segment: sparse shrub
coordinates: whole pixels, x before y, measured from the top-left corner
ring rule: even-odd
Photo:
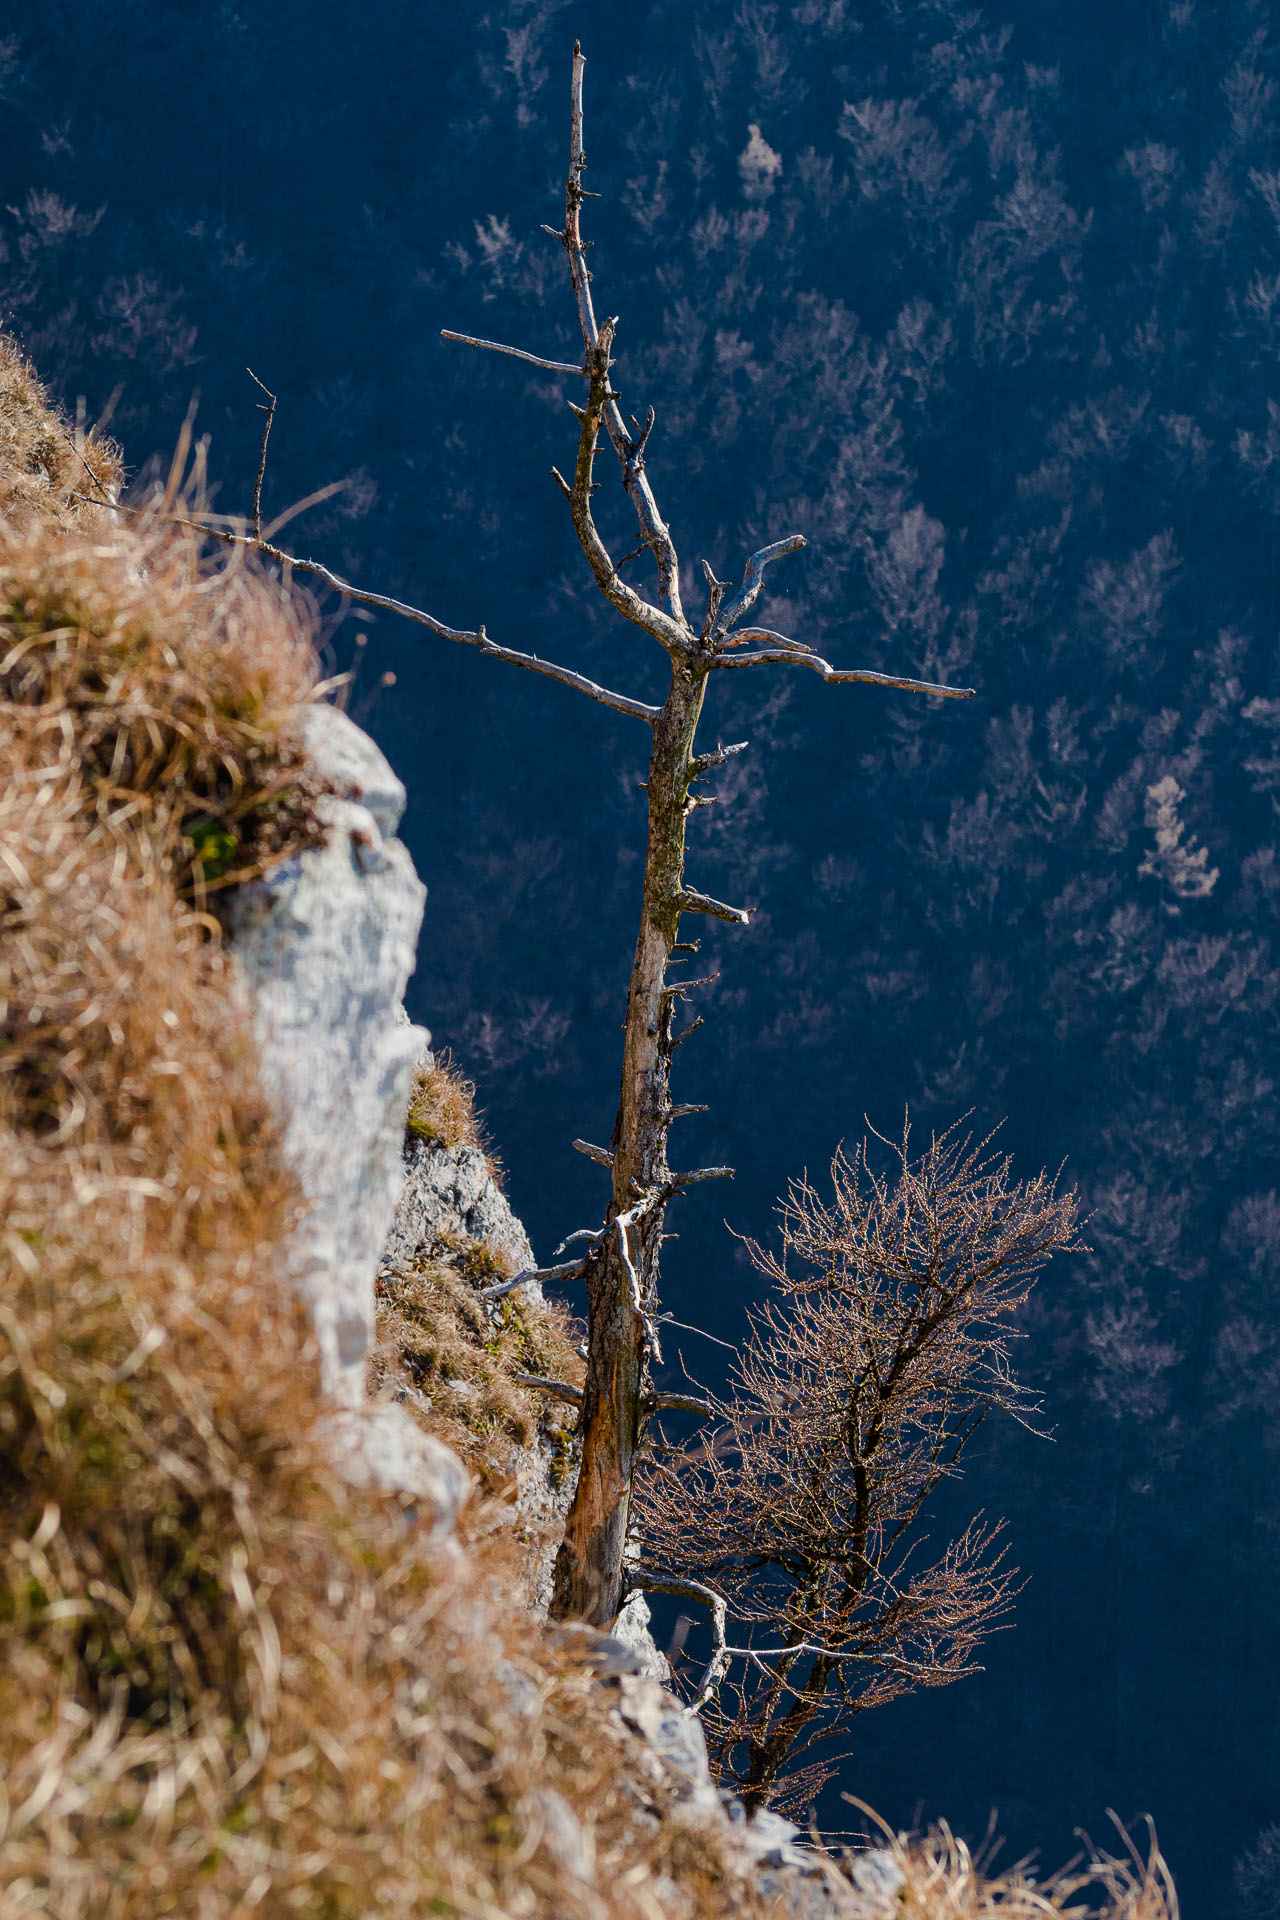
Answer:
[[[1280,1915],[1280,1825],[1273,1823],[1260,1832],[1252,1845],[1236,1859],[1233,1872],[1239,1914],[1246,1920],[1277,1920]]]
[[[976,1650],[1008,1609],[1015,1587],[999,1533],[980,1516],[933,1557],[923,1554],[925,1509],[991,1410],[1026,1420],[1036,1401],[1012,1376],[1014,1317],[1049,1257],[1077,1245],[1075,1194],[1059,1194],[1048,1176],[1014,1182],[1009,1160],[950,1131],[913,1157],[906,1125],[885,1173],[873,1167],[865,1143],[851,1158],[836,1153],[830,1201],[805,1179],[794,1182],[782,1204],[782,1253],[747,1244],[775,1297],[756,1311],[726,1399],[711,1401],[712,1431],[678,1452],[656,1456],[642,1501],[644,1584],[677,1591],[691,1578],[714,1590],[747,1636],[745,1649],[718,1646],[705,1687],[709,1741],[721,1776],[755,1806],[775,1798],[804,1807],[836,1769],[829,1759],[800,1759],[845,1734],[857,1713],[923,1687],[943,1685],[976,1670]],[[712,1686],[731,1669],[735,1676],[715,1696]]]

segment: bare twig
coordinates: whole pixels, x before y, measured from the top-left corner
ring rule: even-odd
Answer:
[[[208,524],[172,515],[173,522],[226,545],[254,550],[285,568],[317,578],[331,590],[354,603],[394,613],[450,641],[475,647],[486,656],[538,673],[577,690],[598,703],[653,724],[661,710],[605,688],[574,671],[491,641],[483,627],[474,631],[453,629],[423,610],[395,598],[356,587],[319,562],[286,552],[266,539],[216,528]],[[116,506],[114,510],[129,514],[139,510]]]
[[[608,1231],[608,1227],[597,1229],[578,1229],[567,1235],[555,1249],[557,1255],[564,1252],[571,1246],[580,1241],[587,1241],[593,1249],[605,1238]]]
[[[686,1717],[693,1717],[711,1700],[722,1681],[728,1665],[727,1634],[727,1602],[725,1596],[704,1583],[671,1575],[656,1575],[636,1570],[629,1573],[628,1584],[633,1589],[664,1593],[697,1601],[705,1605],[709,1613],[713,1640],[713,1650],[698,1687],[695,1699],[685,1709]]]
[[[441,338],[505,354],[554,372],[585,377],[587,370],[584,366],[550,359],[524,350],[497,342],[467,335],[443,328]]]
[[[660,1317],[660,1324],[673,1326],[681,1330],[693,1332],[728,1351],[737,1353],[737,1349],[733,1344],[711,1334],[704,1329],[680,1321],[670,1314],[665,1314]]]
[[[744,925],[749,924],[751,910],[734,908],[686,886],[681,892],[679,903],[682,911],[698,912],[732,923]]]
[[[647,434],[637,444],[628,432],[616,395],[605,400],[602,419],[622,469],[624,487],[631,499],[645,544],[652,548],[658,563],[660,596],[671,619],[682,629],[686,628],[680,593],[679,565],[671,535],[658,507],[641,459],[637,458]],[[566,222],[560,238],[566,250],[588,361],[599,346],[601,330],[596,321],[580,224],[581,207],[587,195],[582,182],[587,162],[583,147],[583,82],[585,62],[579,43],[575,43],[571,84],[570,161],[566,189]]]
[[[513,1372],[511,1377],[520,1384],[534,1390],[541,1391],[580,1407],[583,1400],[582,1390],[569,1383],[555,1379],[522,1372]]]
[[[586,1264],[585,1258],[545,1269],[526,1269],[511,1279],[481,1290],[480,1298],[487,1301],[499,1298],[522,1286],[535,1283],[563,1282],[581,1278]]]
[[[267,397],[268,405],[259,408],[266,415],[262,434],[253,496],[252,527],[255,540],[262,541],[261,498],[267,458],[268,444],[277,404],[277,396],[268,389],[251,368],[246,367],[246,371],[255,384]]]
[[[817,651],[806,643],[768,628],[756,626],[736,629],[730,637],[731,644],[736,645],[755,642],[769,644],[797,654],[810,654]]]
[[[784,663],[806,667],[815,672],[829,685],[858,683],[876,685],[960,700],[974,697],[975,689],[928,682],[869,670],[835,668],[810,650],[794,648],[789,642],[784,646],[741,655],[717,654],[713,663],[716,670],[735,670],[760,664]],[[755,638],[765,630],[744,630],[732,637]]]
[[[742,586],[737,592],[721,603],[711,629],[712,643],[726,636],[737,620],[754,605],[762,586],[765,568],[774,561],[804,548],[807,543],[803,535],[795,534],[774,542],[752,554],[746,562]]]
[[[691,990],[717,982],[721,977],[719,972],[705,976],[687,979],[678,978],[665,984],[661,990],[665,997],[681,997]]]
[[[573,1149],[610,1171],[614,1164],[614,1154],[607,1149],[581,1139],[575,1139],[572,1143]]]
[[[726,764],[729,759],[746,750],[750,743],[744,741],[726,746],[720,744],[714,749],[695,756],[691,759],[689,776],[691,780],[697,780],[707,772]]]
[[[685,1411],[694,1412],[708,1418],[715,1418],[716,1410],[712,1403],[698,1396],[660,1390],[651,1395],[648,1404],[654,1411]]]

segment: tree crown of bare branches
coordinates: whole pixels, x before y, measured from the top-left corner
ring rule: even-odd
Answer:
[[[855,1714],[920,1687],[943,1685],[974,1671],[979,1643],[1003,1621],[1017,1587],[1000,1532],[980,1515],[929,1564],[921,1564],[923,1509],[993,1407],[1026,1422],[1038,1403],[1015,1379],[1008,1360],[1013,1318],[1051,1254],[1078,1246],[1076,1200],[1046,1174],[1014,1183],[1009,1158],[950,1129],[913,1160],[907,1124],[884,1172],[872,1166],[867,1143],[834,1157],[830,1201],[803,1177],[783,1199],[781,1253],[747,1241],[756,1268],[774,1284],[775,1297],[756,1310],[726,1398],[715,1398],[713,1431],[673,1453],[657,1453],[641,1490],[645,1567],[636,1584],[694,1596],[681,1571],[696,1565],[703,1590],[715,1592],[713,1655],[697,1691],[719,1766],[753,1799],[771,1797],[787,1776],[791,1795],[813,1792],[829,1761],[796,1765],[801,1755],[841,1734]],[[728,1614],[749,1630],[744,1647],[728,1645]]]

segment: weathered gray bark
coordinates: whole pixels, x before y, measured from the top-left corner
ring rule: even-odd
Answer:
[[[628,994],[620,1098],[613,1138],[613,1190],[608,1220],[612,1228],[589,1258],[586,1272],[589,1312],[588,1360],[582,1416],[583,1453],[577,1488],[557,1562],[552,1612],[610,1623],[621,1607],[630,1493],[642,1430],[649,1358],[658,1343],[654,1323],[665,1204],[676,1186],[667,1155],[674,1011],[681,990],[666,979],[686,905],[684,883],[685,835],[691,783],[696,773],[694,743],[708,668],[700,661],[674,657],[668,698],[655,725],[647,788],[649,820],[642,909]]]

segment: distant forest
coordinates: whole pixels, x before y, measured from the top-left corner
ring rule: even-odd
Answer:
[[[1028,1314],[1019,1370],[1045,1391],[1054,1440],[993,1428],[973,1457],[956,1508],[1004,1515],[1028,1585],[980,1677],[869,1716],[842,1785],[904,1822],[920,1807],[980,1839],[993,1807],[1010,1856],[1038,1842],[1053,1865],[1114,1808],[1153,1814],[1191,1920],[1280,1913],[1280,1171],[1277,1167],[1280,969],[1280,54],[1261,0],[1152,0],[1123,8],[1031,0],[634,0],[494,0],[487,10],[311,0],[199,7],[18,0],[4,29],[0,310],[66,404],[109,415],[134,470],[167,456],[195,391],[221,510],[248,509],[260,420],[247,365],[281,396],[264,501],[269,516],[334,478],[351,483],[290,529],[295,544],[359,580],[603,677],[629,641],[599,608],[547,468],[572,456],[564,380],[438,339],[448,326],[572,358],[576,331],[561,252],[539,229],[561,216],[571,42],[586,50],[596,301],[615,314],[625,403],[658,412],[648,463],[684,554],[734,578],[753,545],[797,530],[810,548],[769,580],[777,623],[836,661],[975,685],[963,707],[871,689],[735,675],[708,732],[749,741],[699,828],[697,884],[759,909],[748,932],[713,929],[706,1031],[681,1053],[681,1098],[711,1102],[689,1150],[738,1167],[736,1186],[684,1200],[668,1271],[674,1312],[723,1335],[758,1281],[724,1226],[767,1236],[772,1195],[864,1128],[998,1123],[1023,1172],[1063,1160],[1088,1209],[1090,1253],[1056,1265]],[[623,722],[406,628],[319,609],[349,700],[409,784],[408,838],[431,895],[411,1009],[474,1076],[539,1255],[599,1214],[601,1175],[569,1151],[572,1136],[608,1137],[639,863],[638,746]],[[719,1350],[688,1336],[688,1368],[713,1378]],[[822,1812],[833,1829],[856,1821],[833,1793]]]

